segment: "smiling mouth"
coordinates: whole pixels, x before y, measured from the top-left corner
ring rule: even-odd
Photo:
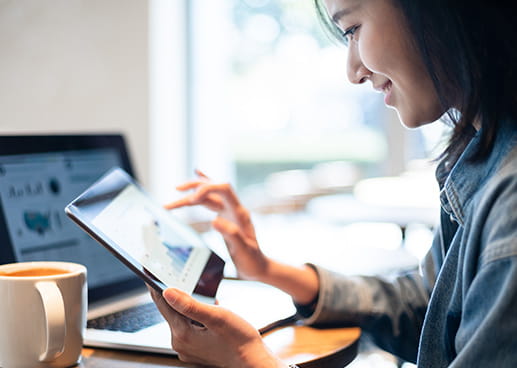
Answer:
[[[390,105],[391,95],[393,84],[391,80],[387,80],[384,84],[380,85],[374,85],[373,87],[377,92],[384,93],[384,100],[386,105]]]
[[[386,94],[390,92],[391,91],[392,83],[389,79],[383,86],[382,85],[381,91]]]
[[[382,86],[381,91],[385,94],[384,101],[386,105],[391,105],[391,98],[392,82],[389,80]]]
[[[374,84],[373,88],[378,92],[387,93],[391,90],[392,84],[391,80],[389,80],[384,83],[384,84],[376,86]]]

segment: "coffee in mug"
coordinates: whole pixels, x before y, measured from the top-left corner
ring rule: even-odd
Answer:
[[[0,272],[0,276],[24,277],[45,276],[51,276],[69,273],[69,271],[64,269],[52,268],[44,267],[46,268],[39,268],[15,270],[10,272]]]
[[[80,361],[84,331],[86,323],[87,299],[86,268],[78,264],[66,262],[23,262],[4,265],[0,265],[0,367],[5,368],[31,367],[38,368],[61,368],[73,366]]]

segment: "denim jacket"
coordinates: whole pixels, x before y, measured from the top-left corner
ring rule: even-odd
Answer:
[[[507,120],[500,125],[493,150],[487,158],[480,162],[471,162],[468,158],[479,144],[479,134],[475,134],[455,163],[441,162],[437,169],[437,177],[441,190],[440,196],[442,216],[431,249],[425,259],[420,270],[389,278],[364,276],[350,277],[337,274],[314,265],[320,279],[320,294],[313,313],[304,320],[308,324],[340,323],[359,326],[382,348],[421,367],[517,367],[517,123]]]

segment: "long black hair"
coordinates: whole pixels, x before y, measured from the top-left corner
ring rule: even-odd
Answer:
[[[491,151],[498,127],[504,119],[510,119],[517,125],[517,19],[514,12],[508,6],[506,1],[498,0],[389,0],[400,9],[407,21],[408,30],[433,82],[443,108],[447,112],[445,120],[453,124],[453,131],[447,148],[442,156],[447,156],[464,146],[465,140],[470,135],[474,121],[481,125],[481,146],[471,159],[476,160],[482,159]],[[341,32],[329,17],[321,0],[314,0],[319,18],[330,33],[337,37],[341,37]]]

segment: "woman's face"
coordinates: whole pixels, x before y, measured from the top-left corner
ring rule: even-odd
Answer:
[[[396,109],[403,124],[411,128],[417,127],[437,120],[444,112],[441,107],[432,82],[416,49],[411,42],[412,37],[405,25],[405,18],[399,9],[395,7],[391,0],[324,0],[329,15],[343,32],[357,27],[353,36],[349,36],[347,68],[347,75],[352,83],[362,83],[368,80],[372,83],[373,88],[385,94],[385,104]]]

